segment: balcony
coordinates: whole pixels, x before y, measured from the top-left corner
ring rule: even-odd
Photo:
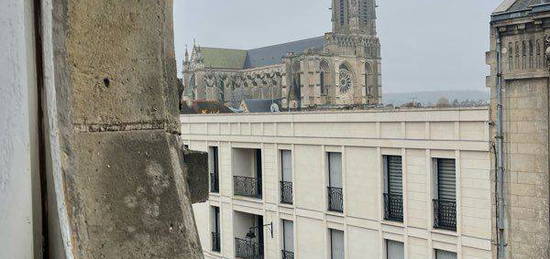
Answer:
[[[456,201],[450,201],[433,199],[434,217],[434,228],[448,230],[452,231],[456,231]]]
[[[281,186],[281,203],[288,204],[293,204],[293,183],[291,182],[282,181],[280,182]]]
[[[343,190],[342,188],[334,187],[328,187],[328,210],[331,211],[339,212],[343,212]]]
[[[393,194],[385,193],[384,196],[384,219],[387,220],[399,222],[403,222],[403,202],[402,195],[400,194]]]
[[[256,241],[243,239],[239,238],[235,238],[235,255],[237,258],[254,259],[263,259],[263,255],[261,252],[263,249],[262,244],[258,244]]]
[[[211,173],[210,176],[210,191],[213,193],[219,193],[219,175],[216,173]]]
[[[245,176],[234,176],[234,195],[250,197],[257,198],[261,199],[262,197],[261,192],[262,184],[257,178]]]
[[[294,252],[293,252],[282,250],[282,259],[294,259]]]
[[[220,252],[221,250],[220,237],[220,233],[214,232],[212,232],[212,251],[215,252]]]

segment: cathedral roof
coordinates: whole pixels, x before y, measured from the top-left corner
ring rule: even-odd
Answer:
[[[200,51],[203,58],[203,62],[206,67],[222,69],[241,69],[244,67],[247,55],[247,51],[245,50],[233,49],[215,48],[201,47]]]
[[[303,53],[307,49],[311,48],[316,49],[320,49],[324,48],[325,40],[324,36],[323,36],[296,41],[260,48],[248,50],[248,55],[246,59],[245,68],[250,68],[266,66],[278,64],[282,63],[282,58],[286,55],[291,52],[298,54]]]
[[[501,15],[508,14],[509,18],[520,17],[526,15],[528,11],[530,11],[534,8],[541,5],[550,3],[550,0],[504,0],[497,8],[493,13],[493,16],[497,15]],[[509,13],[518,13],[513,15]]]
[[[513,12],[518,11],[525,10],[530,8],[530,6],[537,5],[542,3],[546,1],[543,0],[518,0],[513,3],[507,11],[509,12]]]
[[[324,48],[325,40],[324,36],[312,38],[275,45],[249,50],[231,49],[204,47],[200,47],[200,52],[203,59],[203,63],[205,67],[220,69],[237,69],[252,68],[273,65],[282,63],[282,58],[291,52],[297,54],[303,53],[307,49],[314,49],[318,50]]]
[[[546,13],[550,11],[550,0],[504,0],[492,14],[491,17],[491,22],[496,22],[503,21],[511,19],[522,18],[542,13]]]

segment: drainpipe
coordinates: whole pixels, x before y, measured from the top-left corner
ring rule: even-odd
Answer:
[[[497,197],[496,203],[497,209],[497,240],[498,244],[497,251],[497,258],[502,259],[506,258],[505,221],[505,211],[504,188],[505,165],[504,160],[505,159],[503,142],[504,138],[503,129],[503,100],[502,93],[503,95],[502,78],[501,58],[502,50],[501,37],[497,27],[496,36],[497,41],[496,44],[496,64],[497,68],[496,95],[497,108],[496,121],[496,149],[497,169],[496,175],[497,189],[496,187]]]

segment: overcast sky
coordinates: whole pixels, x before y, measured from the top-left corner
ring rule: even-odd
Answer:
[[[441,90],[485,90],[485,79],[488,69],[484,62],[485,53],[489,45],[489,16],[502,0],[378,0],[378,32],[382,45],[382,86],[384,92],[399,92]],[[175,44],[179,73],[186,45],[191,49],[194,37],[201,46],[230,48],[249,49],[322,35],[331,30],[330,15],[330,0],[175,0],[174,9],[175,25]]]

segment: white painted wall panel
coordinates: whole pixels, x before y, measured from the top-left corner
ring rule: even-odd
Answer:
[[[37,151],[37,88],[35,71],[34,34],[32,1],[24,0],[16,1],[8,0],[0,2],[0,50],[0,98],[1,107],[0,115],[0,158],[0,258],[20,258],[25,259],[34,257],[34,253],[40,251],[34,249],[34,228],[38,231],[40,227],[33,217],[33,200],[40,196],[33,196],[33,177],[38,182]],[[35,213],[40,214],[40,201],[36,200]],[[34,194],[39,194],[39,190],[35,189]]]

